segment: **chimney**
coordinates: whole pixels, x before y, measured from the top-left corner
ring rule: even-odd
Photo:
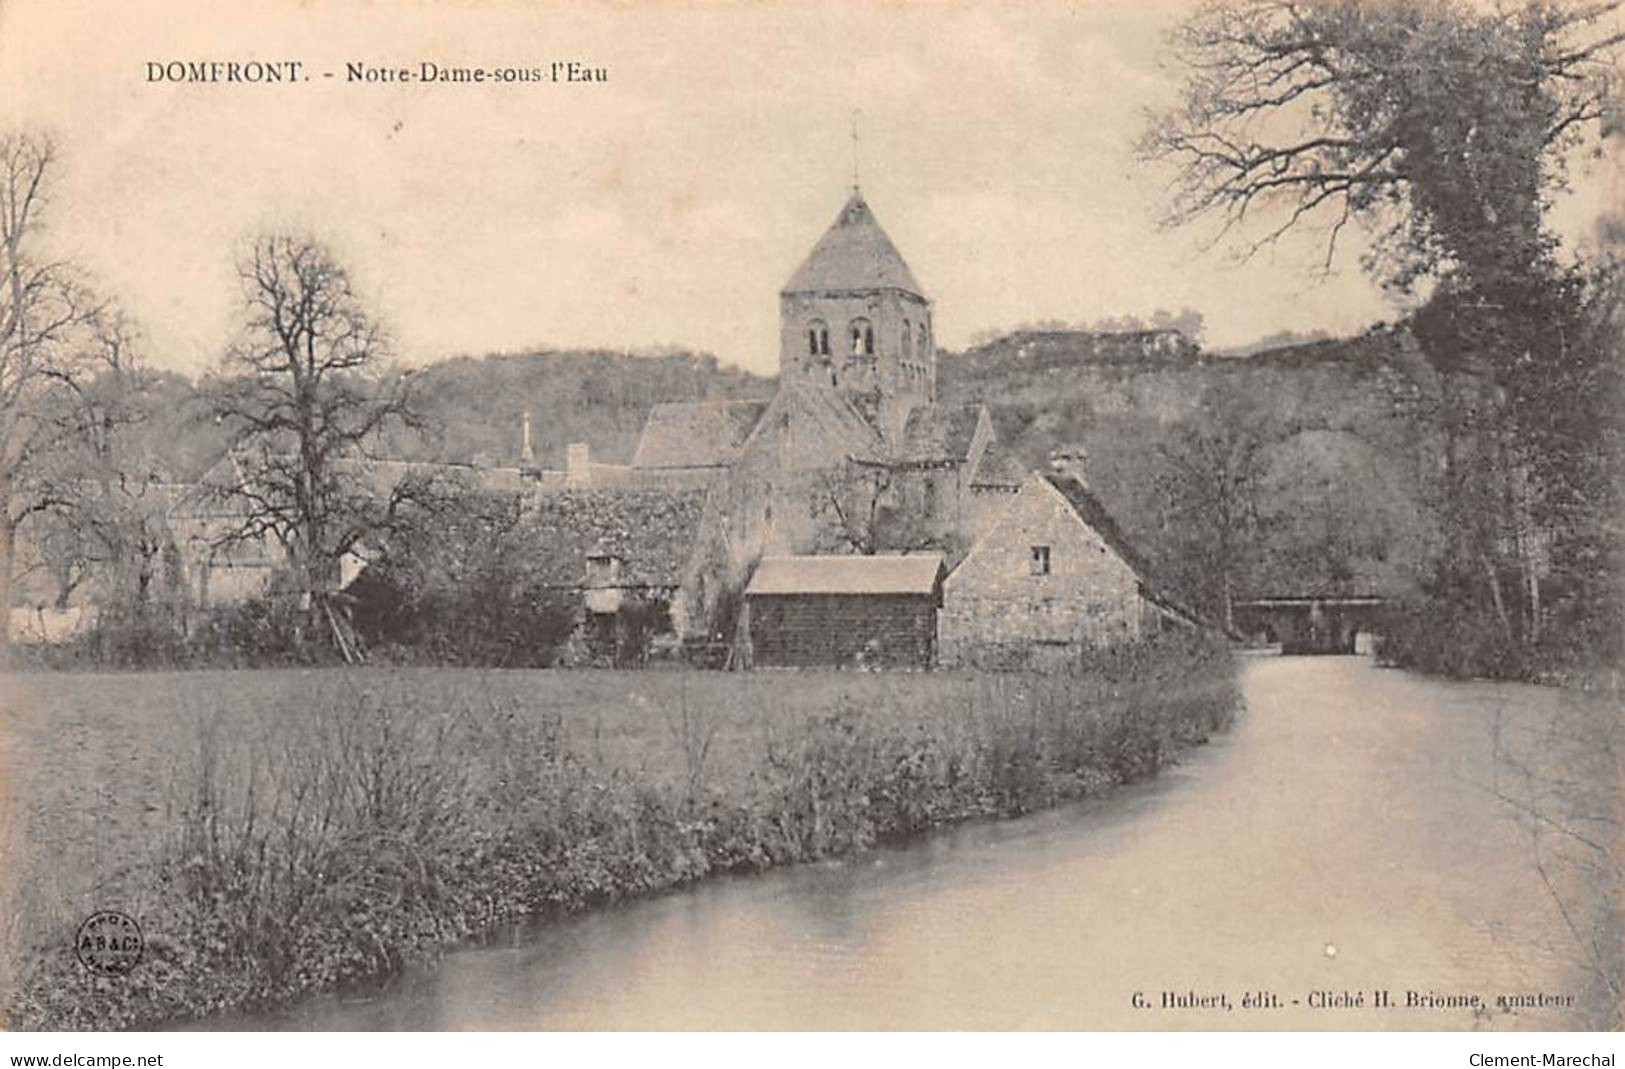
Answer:
[[[574,442],[567,445],[566,470],[566,488],[584,488],[590,486],[591,481],[590,470],[590,455],[588,442]]]
[[[1081,445],[1062,445],[1051,448],[1049,455],[1049,461],[1052,471],[1059,475],[1070,477],[1083,486],[1087,488],[1089,484],[1087,476],[1087,452]]]
[[[527,408],[522,414],[522,437],[520,453],[520,466],[524,468],[535,468],[535,460],[532,443],[531,422],[530,412]]]

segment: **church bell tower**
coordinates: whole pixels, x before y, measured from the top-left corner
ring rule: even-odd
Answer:
[[[891,441],[895,441],[911,408],[936,400],[936,359],[931,304],[902,257],[875,218],[857,186],[831,226],[781,290],[781,381],[814,381],[834,386]]]

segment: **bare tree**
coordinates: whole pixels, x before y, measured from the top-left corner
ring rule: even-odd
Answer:
[[[141,332],[123,311],[107,305],[88,323],[76,377],[67,380],[53,411],[60,430],[57,459],[51,466],[54,525],[72,534],[57,541],[80,554],[80,572],[104,572],[104,595],[110,603],[140,613],[146,608],[168,539],[166,472],[147,433],[155,402],[147,393],[151,378],[140,358]]]
[[[891,471],[882,466],[860,465],[848,462],[839,468],[822,470],[814,474],[811,491],[811,516],[820,523],[819,534],[822,549],[871,555],[881,550],[881,514],[893,486]]]
[[[923,492],[931,473],[911,473],[882,464],[848,461],[841,466],[818,471],[812,477],[810,514],[818,525],[817,546],[818,551],[868,555],[945,547],[946,537],[932,534],[934,500]]]
[[[225,428],[249,476],[244,485],[230,488],[241,504],[241,523],[225,537],[228,542],[272,537],[282,547],[304,606],[316,620],[330,613],[329,598],[337,585],[341,558],[395,520],[417,486],[413,479],[382,476],[376,464],[381,440],[391,429],[418,424],[406,377],[392,368],[389,338],[358,295],[350,274],[324,245],[308,236],[271,233],[246,244],[238,260],[243,330],[203,389],[209,409]]]
[[[42,219],[56,165],[56,148],[48,137],[25,133],[0,134],[0,650],[8,640],[17,533],[26,520],[58,503],[41,470],[61,441],[62,423],[53,417],[62,391],[78,372],[83,353],[78,346],[82,328],[93,319],[98,307],[72,265],[46,256],[39,246]]]

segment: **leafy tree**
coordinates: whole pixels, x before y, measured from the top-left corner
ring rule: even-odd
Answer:
[[[1155,449],[1151,479],[1162,507],[1156,542],[1173,586],[1205,610],[1215,613],[1228,629],[1234,628],[1233,603],[1236,590],[1244,583],[1257,557],[1253,549],[1260,522],[1260,492],[1267,470],[1272,424],[1257,398],[1249,396],[1230,380],[1223,380],[1210,389],[1202,408],[1190,419],[1172,428]]]
[[[1377,279],[1401,292],[1415,292],[1425,278],[1433,288],[1412,326],[1443,382],[1437,429],[1444,468],[1446,547],[1437,584],[1454,612],[1483,615],[1509,646],[1531,647],[1541,639],[1541,581],[1554,541],[1595,539],[1597,532],[1557,524],[1541,503],[1574,497],[1583,460],[1547,428],[1552,412],[1595,412],[1586,391],[1602,365],[1577,370],[1569,325],[1581,313],[1580,288],[1556,262],[1556,242],[1545,225],[1550,195],[1563,185],[1568,154],[1603,129],[1611,106],[1618,51],[1625,39],[1620,0],[1589,2],[1532,1],[1493,10],[1458,0],[1426,0],[1414,4],[1298,3],[1287,0],[1214,0],[1179,28],[1173,43],[1188,72],[1183,102],[1154,119],[1140,145],[1145,156],[1178,168],[1169,223],[1213,220],[1249,254],[1294,229],[1321,228],[1329,262],[1347,224],[1361,223],[1374,237],[1364,265]],[[1605,414],[1581,419],[1594,434]]]
[[[1269,449],[1266,472],[1261,478],[1257,552],[1261,573],[1255,577],[1257,593],[1320,594],[1355,596],[1401,592],[1416,587],[1418,565],[1432,555],[1434,535],[1431,512],[1415,508],[1415,492],[1400,467],[1376,447],[1350,431],[1313,428],[1284,438]]]
[[[1565,153],[1604,118],[1615,73],[1613,59],[1625,33],[1616,26],[1620,0],[1580,3],[1533,0],[1511,10],[1490,10],[1459,0],[1423,0],[1403,4],[1277,0],[1216,0],[1205,5],[1173,34],[1174,54],[1188,73],[1181,105],[1154,118],[1139,146],[1144,157],[1177,165],[1177,184],[1168,222],[1181,225],[1216,216],[1225,234],[1242,228],[1245,251],[1253,251],[1299,225],[1323,225],[1330,253],[1347,222],[1370,225],[1378,239],[1370,266],[1385,282],[1402,287],[1455,266],[1480,283],[1498,275],[1525,273],[1548,252],[1552,241],[1542,226],[1547,194],[1563,180]]]
[[[527,516],[523,494],[482,492],[472,484],[448,480],[439,485],[444,504],[431,509],[414,509],[411,523],[399,525],[385,537],[373,563],[346,592],[356,600],[353,615],[358,632],[369,644],[391,647],[393,654],[432,662],[513,667],[550,665],[575,624],[582,604],[579,591],[550,581],[544,557],[536,549],[545,536],[534,529]]]

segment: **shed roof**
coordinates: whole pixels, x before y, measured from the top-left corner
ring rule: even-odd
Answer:
[[[879,224],[860,192],[855,189],[832,226],[815,245],[806,259],[785,285],[781,293],[899,289],[923,298],[923,291],[900,254]]]
[[[745,592],[747,596],[813,594],[906,594],[929,595],[935,592],[943,567],[943,556],[937,553],[911,555],[827,556],[770,556],[762,558]]]

